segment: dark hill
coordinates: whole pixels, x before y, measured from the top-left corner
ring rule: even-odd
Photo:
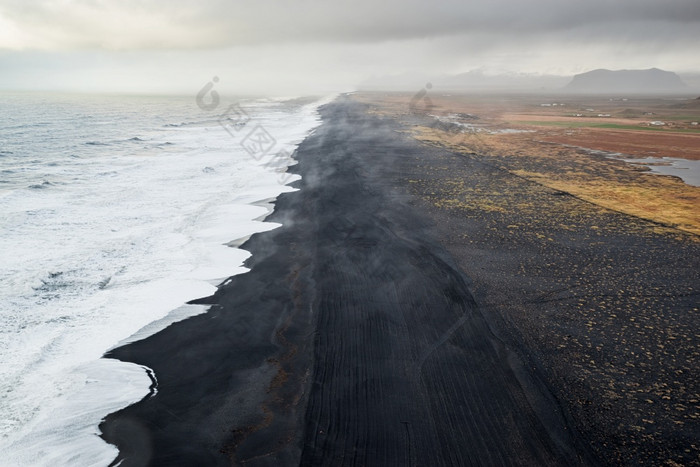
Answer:
[[[653,68],[646,70],[612,70],[600,69],[580,74],[574,76],[572,81],[566,86],[564,90],[580,93],[622,93],[626,94],[649,93],[681,93],[688,92],[688,88],[678,75],[672,72]]]

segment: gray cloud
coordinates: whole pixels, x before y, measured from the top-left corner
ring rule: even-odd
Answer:
[[[55,1],[47,0],[3,0],[0,4],[0,16],[14,23],[36,40],[35,47],[102,48],[131,49],[154,48],[220,47],[285,42],[346,42],[357,43],[476,34],[495,34],[505,39],[520,40],[550,32],[564,33],[572,29],[595,32],[600,39],[631,38],[642,41],[653,40],[656,28],[668,29],[668,25],[676,25],[681,32],[700,27],[700,2],[693,0],[652,1],[648,0],[621,1],[599,0],[580,1],[524,0],[457,1],[391,0],[378,1],[264,0],[249,1],[205,0],[194,2],[182,0],[167,1],[159,0],[104,2],[92,0]]]
[[[436,1],[400,0],[278,0],[114,0],[0,0],[0,88],[43,88],[183,92],[201,87],[200,81],[220,74],[222,87],[231,86],[230,92],[262,92],[273,87],[285,93],[318,89],[347,89],[373,75],[458,73],[474,69],[569,75],[595,68],[663,68],[675,71],[700,71],[696,48],[700,40],[700,0],[590,0],[586,1],[520,0]]]

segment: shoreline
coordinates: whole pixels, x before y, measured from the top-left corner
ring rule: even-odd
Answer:
[[[106,98],[94,95],[87,107],[71,98],[59,99],[28,99],[9,107],[19,127],[34,127],[37,114],[50,107],[37,138],[27,139],[9,132],[3,162],[12,196],[3,198],[2,248],[16,253],[3,259],[0,302],[8,304],[2,311],[2,355],[7,363],[0,372],[0,408],[5,420],[0,425],[0,451],[8,465],[107,465],[118,451],[95,435],[104,415],[142,400],[152,383],[141,366],[100,358],[104,353],[202,311],[206,307],[184,304],[189,300],[214,293],[219,282],[239,271],[249,253],[225,246],[228,240],[272,227],[254,220],[269,213],[269,208],[248,204],[292,189],[280,184],[280,175],[264,164],[270,160],[255,161],[209,112],[203,112],[190,97]],[[266,125],[280,149],[291,150],[319,123],[315,111],[317,99],[289,103],[247,100],[247,110]],[[22,170],[30,153],[46,154],[28,171]],[[286,161],[283,156],[274,155],[275,168]],[[116,125],[103,125],[105,116],[114,117]]]
[[[561,271],[570,270],[584,252],[596,260],[627,242],[649,244],[655,256],[678,240],[655,234],[640,220],[594,208],[573,231],[555,231],[552,246],[535,234],[539,225],[522,225],[517,236],[509,238],[508,216],[526,217],[529,212],[507,211],[490,197],[506,187],[513,198],[558,206],[557,212],[581,213],[581,202],[483,164],[476,156],[466,156],[415,141],[395,119],[370,115],[367,106],[344,96],[320,109],[324,122],[298,146],[291,171],[303,177],[292,185],[301,190],[280,195],[268,220],[282,224],[281,228],[252,236],[243,246],[254,254],[245,264],[251,271],[228,279],[213,296],[192,302],[213,306],[209,312],[175,324],[146,339],[111,351],[107,356],[152,367],[159,382],[159,394],[107,417],[101,427],[104,439],[120,448],[118,461],[176,465],[206,464],[321,465],[343,462],[384,465],[511,463],[547,465],[605,465],[604,459],[630,460],[635,448],[616,443],[607,447],[600,444],[602,435],[614,437],[613,423],[590,406],[622,406],[597,393],[595,387],[577,386],[588,368],[577,367],[591,352],[585,345],[590,329],[567,300],[577,300],[576,285],[560,282],[588,276],[550,276],[547,269],[553,253]],[[674,250],[679,260],[698,248],[692,242]],[[582,342],[583,348],[556,347],[568,337]],[[558,301],[572,311],[557,316],[550,307]],[[548,226],[555,218],[533,215],[533,222]],[[644,454],[659,457],[658,444],[651,443]],[[692,293],[673,308],[684,307],[694,299]],[[605,371],[592,375],[592,381],[605,382]],[[608,219],[599,233],[592,228],[600,219]],[[574,401],[589,398],[583,409]],[[595,278],[596,269],[581,271]],[[693,276],[692,269],[676,285]],[[621,227],[633,224],[632,233]],[[664,422],[663,414],[650,415]]]

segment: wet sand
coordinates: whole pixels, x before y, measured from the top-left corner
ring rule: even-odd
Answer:
[[[631,217],[603,210],[583,217],[573,231],[552,227],[554,218],[537,216],[537,207],[561,205],[551,212],[580,213],[583,203],[468,157],[420,143],[401,131],[406,128],[395,119],[370,115],[365,104],[342,98],[322,109],[323,125],[302,143],[296,153],[299,191],[281,195],[270,218],[284,227],[254,236],[242,246],[253,253],[249,273],[229,279],[214,296],[197,301],[213,305],[211,311],[176,324],[147,339],[113,350],[108,356],[152,367],[158,380],[156,394],[109,417],[101,427],[106,440],[119,446],[122,465],[591,465],[629,461],[636,447],[620,443],[602,444],[623,418],[624,392],[607,417],[599,413],[606,401],[591,386],[605,380],[575,365],[593,352],[586,322],[592,320],[571,303],[583,298],[592,304],[603,290],[614,296],[619,282],[643,286],[670,281],[668,307],[657,310],[661,321],[681,328],[697,324],[697,318],[683,313],[697,301],[697,291],[687,290],[697,277],[697,244],[627,227]],[[455,178],[496,197],[507,186],[513,199],[533,202],[534,212],[489,210],[483,198],[464,199],[464,206],[451,204]],[[624,323],[603,321],[604,357],[623,359],[629,348],[619,347],[613,332],[628,333],[632,348],[639,338]],[[685,446],[698,425],[688,425],[659,440]],[[695,361],[692,341],[678,346],[679,368]],[[697,388],[690,370],[682,379],[688,398]],[[651,442],[642,460],[660,459],[659,447]],[[658,269],[648,277],[633,268],[649,261]],[[616,282],[597,282],[593,280],[610,266]],[[569,278],[591,285],[590,293],[578,295],[581,285],[561,281]],[[511,238],[510,224],[520,218],[523,229]],[[530,222],[554,239],[543,243]],[[609,258],[624,262],[625,269],[616,272]],[[640,310],[626,307],[619,321]],[[575,401],[583,396],[588,401],[580,411]]]

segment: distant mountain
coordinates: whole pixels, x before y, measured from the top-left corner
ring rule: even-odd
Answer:
[[[572,80],[563,90],[578,93],[616,93],[633,94],[656,93],[686,93],[690,90],[677,74],[655,68],[645,70],[614,70],[599,69],[580,74],[574,76]]]
[[[479,70],[473,70],[468,72],[450,76],[446,76],[436,81],[435,85],[441,89],[452,90],[502,91],[523,92],[553,91],[560,88],[566,84],[569,78],[560,76],[524,73],[511,73],[489,74]]]
[[[684,75],[690,87],[675,73],[653,68],[646,70],[622,70],[614,71],[601,69],[579,74],[573,77],[530,73],[487,73],[480,69],[454,75],[431,75],[419,72],[371,77],[358,85],[359,90],[401,91],[418,92],[430,82],[432,92],[486,92],[539,93],[624,94],[684,94],[695,93],[700,87],[700,74],[694,75],[690,74]]]
[[[514,92],[530,92],[553,91],[560,89],[569,81],[571,77],[521,73],[488,74],[480,70],[473,70],[468,72],[455,75],[430,75],[419,73],[408,73],[386,76],[372,77],[359,84],[359,89],[366,90],[417,91],[430,82],[434,92],[464,91],[469,92],[473,91]]]

